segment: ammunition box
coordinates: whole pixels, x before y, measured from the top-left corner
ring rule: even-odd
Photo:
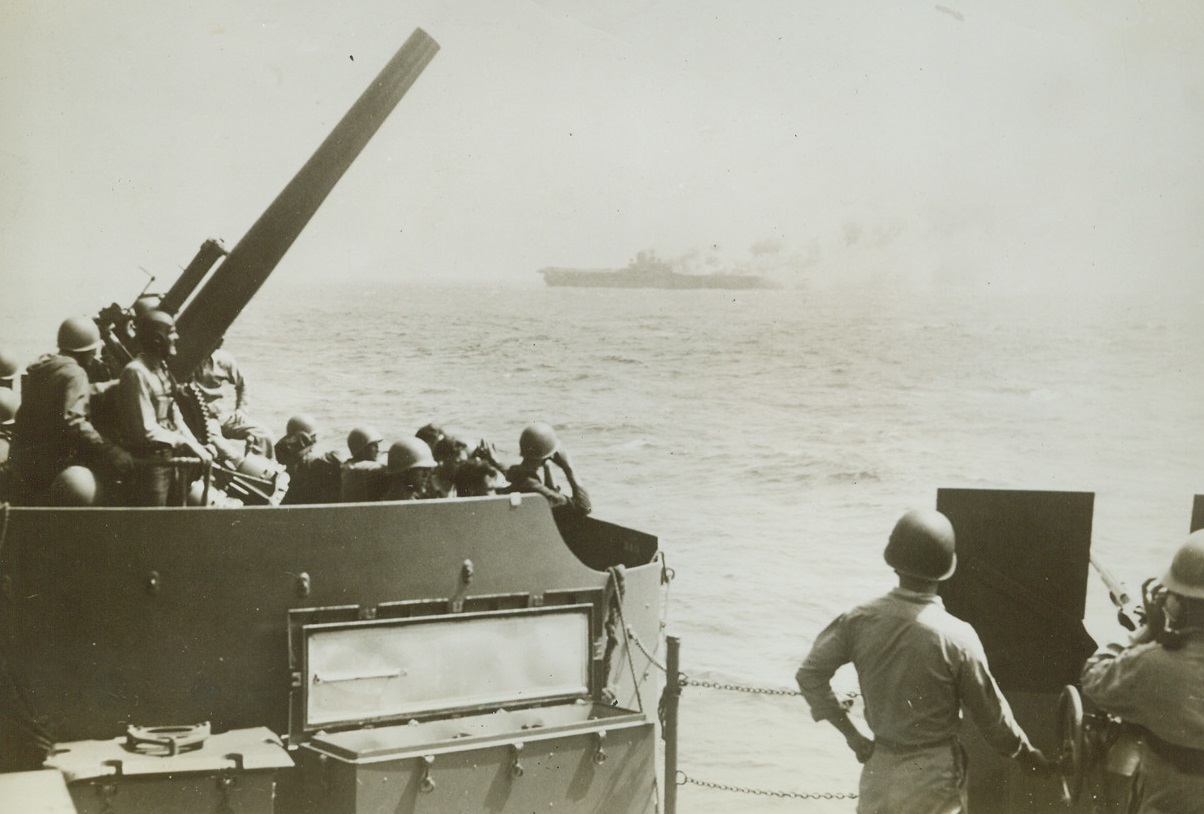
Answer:
[[[655,808],[655,725],[639,713],[588,703],[574,703],[509,712],[501,711],[451,719],[314,736],[294,754],[305,784],[287,809],[308,814],[365,814],[385,811],[442,813],[494,811],[588,812],[653,812]]]

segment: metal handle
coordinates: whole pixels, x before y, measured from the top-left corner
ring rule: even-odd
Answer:
[[[425,793],[429,793],[434,791],[436,787],[436,783],[431,776],[431,769],[435,759],[433,755],[426,755],[421,758],[424,765],[422,777],[420,783],[420,790]]]
[[[345,674],[322,674],[314,673],[313,684],[329,684],[368,680],[375,680],[399,678],[405,675],[407,671],[399,670],[383,671],[375,673]]]

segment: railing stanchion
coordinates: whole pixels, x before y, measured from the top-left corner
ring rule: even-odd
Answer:
[[[664,736],[665,742],[664,764],[665,768],[665,814],[676,814],[677,780],[677,740],[678,708],[681,691],[679,664],[680,638],[672,636],[666,636],[667,649],[666,666],[667,680],[665,694]]]

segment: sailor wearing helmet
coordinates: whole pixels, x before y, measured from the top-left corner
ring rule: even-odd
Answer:
[[[320,451],[317,447],[319,428],[315,419],[305,413],[289,418],[284,437],[274,445],[277,460],[284,465],[289,476],[288,490],[281,502],[285,505],[340,502],[342,458],[333,450]]]
[[[955,571],[954,531],[947,517],[934,510],[914,510],[904,515],[895,526],[885,550],[885,561],[898,573],[898,587],[887,595],[857,607],[834,620],[818,637],[795,677],[816,721],[829,721],[843,736],[863,766],[857,814],[956,814],[966,807],[966,758],[957,738],[962,708],[990,746],[1032,771],[1047,771],[1048,763],[1018,726],[990,671],[980,640],[971,626],[945,612],[936,586]],[[829,684],[838,668],[851,661],[856,669],[865,705],[865,719],[875,739],[862,735]]]
[[[68,318],[61,323],[57,336],[58,352],[43,357],[28,368],[22,387],[22,404],[17,412],[11,451],[17,487],[26,501],[40,503],[47,501],[49,488],[61,471],[73,465],[86,466],[110,487],[132,473],[133,461],[128,452],[103,435],[93,423],[92,397],[111,385],[92,381],[101,374],[100,351],[103,343],[99,329],[92,319],[82,315]]]
[[[388,484],[380,499],[392,501],[419,500],[437,497],[432,484],[432,476],[437,464],[427,443],[416,437],[402,439],[392,444],[387,453],[386,471],[388,478]]]
[[[510,485],[505,491],[511,493],[541,493],[549,502],[555,512],[568,512],[578,515],[588,515],[592,510],[590,499],[586,490],[577,480],[570,458],[560,442],[553,428],[549,424],[536,422],[525,427],[520,434],[519,445],[522,460],[507,470],[506,477]],[[549,463],[554,464],[562,470],[571,491],[570,495],[564,495],[556,485],[551,474]]]
[[[137,357],[126,365],[120,377],[119,396],[121,418],[127,440],[141,464],[134,502],[138,505],[161,506],[182,500],[180,492],[186,485],[177,481],[176,472],[170,461],[176,455],[195,458],[203,462],[212,462],[213,452],[199,442],[185,422],[176,399],[177,385],[168,367],[168,361],[176,355],[178,335],[173,317],[165,312],[150,309],[138,320],[137,336],[141,351]]]
[[[1117,643],[1106,645],[1087,660],[1082,677],[1083,694],[1102,709],[1142,729],[1141,759],[1132,793],[1140,814],[1198,814],[1204,811],[1204,529],[1191,534],[1177,552],[1163,580],[1146,585],[1146,621],[1126,646]]]
[[[369,426],[357,426],[350,431],[347,438],[347,444],[350,457],[342,462],[340,476],[342,502],[363,502],[380,500],[388,484],[388,479],[385,462],[380,460],[380,448],[385,438],[375,429]]]

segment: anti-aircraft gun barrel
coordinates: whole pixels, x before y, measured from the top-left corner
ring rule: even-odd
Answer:
[[[1090,565],[1095,569],[1108,590],[1110,600],[1117,609],[1117,621],[1126,629],[1132,631],[1136,629],[1136,624],[1129,613],[1133,610],[1131,598],[1125,586],[1099,558],[1092,552],[1089,558]]]
[[[162,299],[159,308],[171,314],[175,315],[220,259],[229,254],[221,242],[213,238],[204,242],[196,255]]]
[[[332,189],[440,48],[424,30],[416,29],[298,172],[221,263],[176,320],[179,333],[178,354],[171,363],[172,371],[179,380],[188,379],[197,366],[216,348],[228,328],[265,281]]]

